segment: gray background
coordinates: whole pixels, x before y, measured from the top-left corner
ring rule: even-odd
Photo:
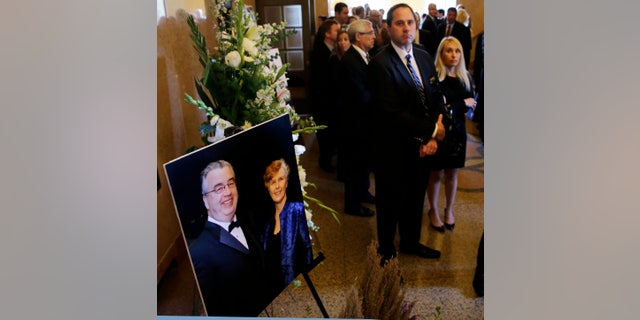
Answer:
[[[0,173],[0,243],[3,261],[0,270],[0,311],[5,319],[154,319],[156,310],[156,104],[155,1],[38,1],[4,3],[0,26],[0,143],[2,147]],[[637,318],[635,309],[640,279],[637,275],[640,241],[637,230],[640,220],[635,181],[640,181],[637,117],[639,104],[635,98],[639,81],[637,18],[639,4],[629,1],[544,1],[487,1],[485,7],[486,57],[486,133],[485,156],[486,295],[485,314],[487,319],[566,319]]]

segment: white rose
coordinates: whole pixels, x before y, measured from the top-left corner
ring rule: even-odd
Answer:
[[[230,66],[234,68],[238,68],[239,64],[240,66],[241,58],[240,53],[234,50],[230,52],[225,56],[225,63]]]

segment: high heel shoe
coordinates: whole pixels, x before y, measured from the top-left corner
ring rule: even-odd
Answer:
[[[436,226],[431,222],[430,221],[430,225],[432,229],[440,233],[444,233],[445,231],[445,226],[441,225],[442,226]],[[432,213],[432,209],[431,211],[430,209],[428,213],[431,218]]]
[[[453,231],[455,226],[455,222],[451,224],[449,224],[445,222],[444,225],[445,228],[451,231]],[[444,208],[445,212],[446,212],[447,208]]]
[[[431,223],[431,228],[438,232],[443,233],[445,233],[445,229],[446,223],[445,226],[438,226],[440,227],[435,226],[432,224]]]

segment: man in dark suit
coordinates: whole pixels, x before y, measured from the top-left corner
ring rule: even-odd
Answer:
[[[360,203],[365,202],[373,202],[373,197],[369,194],[370,148],[368,135],[371,117],[370,94],[365,88],[367,66],[369,59],[369,52],[374,46],[376,36],[371,21],[364,19],[352,22],[347,29],[351,45],[341,59],[341,64],[339,80],[340,99],[339,104],[340,115],[339,128],[340,135],[338,159],[345,167],[345,191],[344,195],[345,213],[360,216],[373,216],[375,212]]]
[[[443,104],[442,96],[437,89],[438,79],[433,61],[427,52],[412,45],[417,27],[412,8],[406,4],[402,3],[393,6],[388,12],[389,30],[391,43],[377,54],[369,64],[368,73],[368,87],[371,97],[375,119],[373,129],[370,134],[375,137],[373,150],[375,154],[374,170],[376,182],[377,229],[379,246],[378,251],[382,256],[382,263],[396,256],[394,241],[397,226],[399,228],[400,240],[399,248],[401,253],[417,255],[426,258],[440,258],[440,252],[419,243],[428,171],[426,157],[433,155],[437,149],[437,142],[444,138],[444,128],[440,111]]]
[[[460,42],[463,48],[463,53],[467,70],[469,69],[470,57],[472,42],[470,29],[463,24],[456,21],[457,16],[457,12],[456,8],[452,7],[447,10],[446,22],[441,24],[438,28],[437,35],[438,41],[438,45],[443,38],[447,36],[451,36],[457,38]]]
[[[265,282],[263,255],[259,241],[247,228],[240,226],[236,214],[238,195],[235,183],[235,174],[231,165],[222,159],[209,164],[201,173],[201,181],[203,201],[208,213],[208,219],[202,232],[189,248],[191,257],[208,316],[238,316],[255,317],[266,307],[269,302],[266,294],[267,290]]]
[[[348,24],[349,16],[349,11],[347,3],[339,2],[334,5],[335,19],[339,24],[339,28],[343,29],[344,27],[345,29]]]
[[[312,105],[312,110],[315,122],[320,125],[327,125],[327,128],[317,132],[317,136],[319,148],[319,164],[320,168],[328,172],[334,172],[335,168],[332,164],[332,158],[336,151],[336,130],[337,125],[336,114],[336,101],[334,93],[335,85],[331,80],[331,76],[329,62],[330,56],[336,45],[338,32],[340,27],[337,21],[332,19],[327,19],[320,26],[315,37],[314,44],[310,56],[309,70],[310,94]]]
[[[424,45],[427,52],[433,57],[436,51],[439,44],[437,34],[438,27],[441,23],[441,21],[437,19],[437,9],[436,4],[430,3],[428,7],[428,11],[429,13],[423,23],[420,29],[420,43]]]

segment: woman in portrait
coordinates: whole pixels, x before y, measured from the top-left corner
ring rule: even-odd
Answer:
[[[311,244],[303,202],[293,202],[287,200],[287,189],[290,170],[284,159],[273,160],[266,170],[263,177],[265,186],[274,204],[272,214],[267,221],[261,238],[266,254],[269,271],[271,275],[273,289],[279,292],[294,279],[297,274],[306,270],[312,260]]]
[[[438,74],[439,85],[442,93],[446,98],[443,122],[446,131],[444,140],[438,143],[438,149],[430,161],[432,169],[430,173],[427,192],[430,206],[429,215],[432,228],[442,233],[446,229],[453,230],[455,225],[453,209],[457,186],[459,169],[464,167],[466,154],[466,141],[465,114],[470,108],[475,110],[476,104],[474,97],[473,81],[470,73],[466,70],[462,44],[454,37],[445,37],[440,43],[436,53],[436,70]],[[444,178],[446,204],[443,224],[438,209],[438,201],[440,185]]]

